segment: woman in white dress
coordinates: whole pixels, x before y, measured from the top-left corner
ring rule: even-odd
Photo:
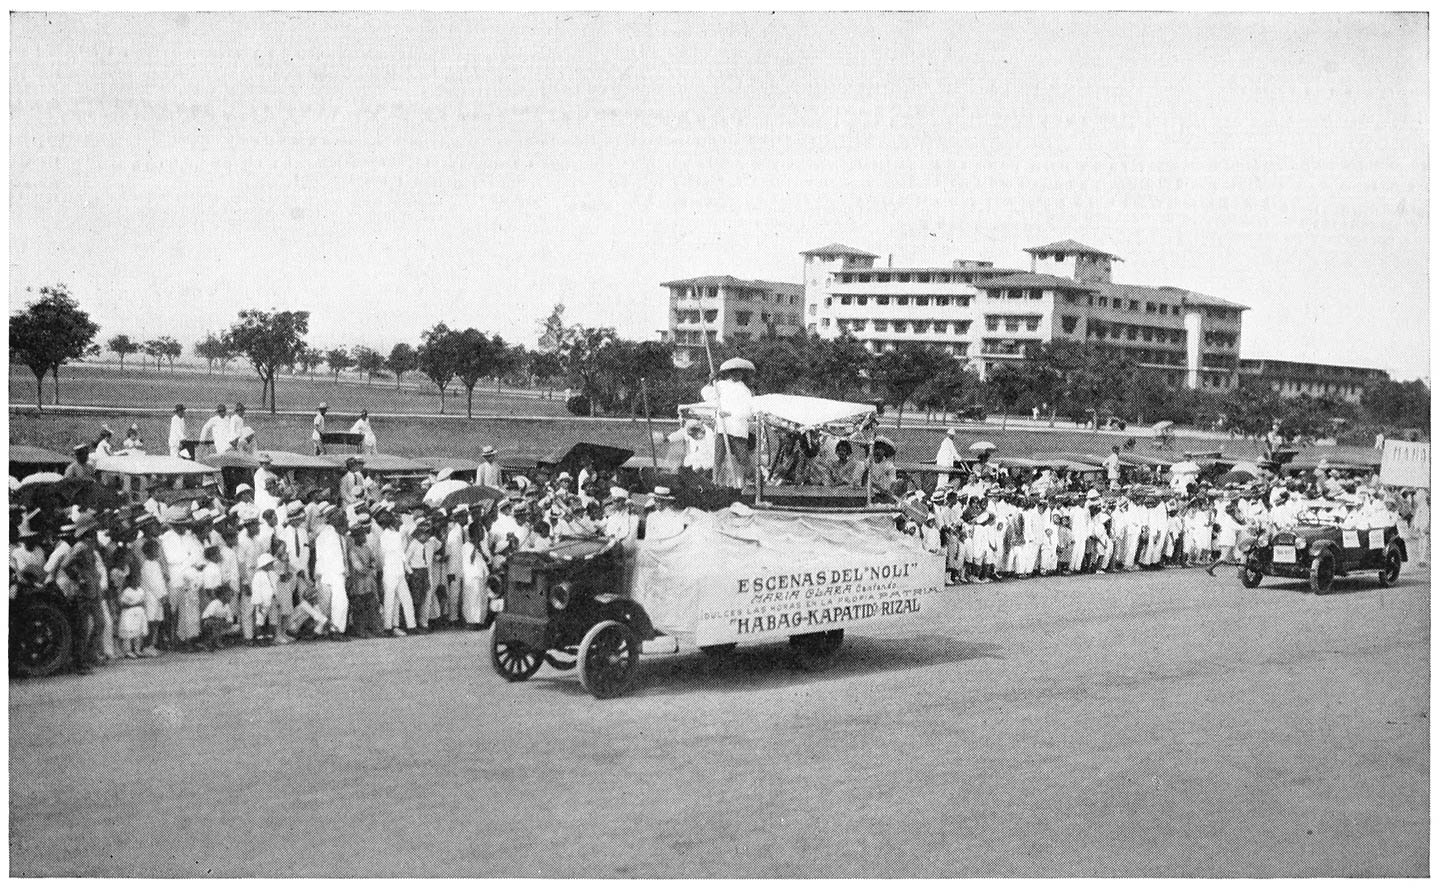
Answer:
[[[465,533],[465,541],[462,547],[462,573],[461,618],[472,628],[478,629],[487,622],[488,600],[487,587],[489,571],[483,547],[475,542],[476,532]]]

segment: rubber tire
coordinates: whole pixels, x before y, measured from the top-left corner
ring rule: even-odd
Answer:
[[[1262,571],[1250,568],[1248,565],[1241,565],[1238,569],[1238,576],[1243,586],[1248,589],[1252,589],[1256,588],[1260,585],[1264,575]]]
[[[1311,566],[1309,578],[1309,585],[1312,592],[1317,595],[1329,594],[1333,590],[1334,576],[1334,556],[1327,552],[1315,558]]]
[[[42,601],[17,606],[10,627],[11,634],[10,649],[11,667],[17,675],[34,678],[48,676],[65,667],[69,662],[72,654],[73,630],[67,614],[58,606]]]
[[[641,642],[638,635],[627,625],[608,619],[593,626],[586,634],[580,645],[577,660],[581,684],[595,699],[609,699],[621,696],[630,689],[641,650]]]
[[[538,671],[544,660],[544,652],[535,652],[516,642],[499,642],[498,633],[492,630],[490,640],[491,662],[496,673],[509,682],[521,682],[530,678]]]
[[[791,636],[789,640],[797,667],[806,672],[822,672],[828,670],[833,664],[843,641],[844,629],[837,629],[828,631]]]
[[[1386,550],[1386,568],[1378,573],[1380,587],[1392,587],[1398,579],[1401,571],[1402,559],[1398,548],[1392,547]]]

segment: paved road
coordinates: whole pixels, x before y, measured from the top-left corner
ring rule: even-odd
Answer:
[[[1222,876],[1422,876],[1428,871],[1429,574],[1408,570],[1396,589],[1353,580],[1334,596],[1317,599],[1297,584],[1269,581],[1256,592],[1194,570],[969,586],[948,590],[922,625],[848,640],[835,670],[817,677],[786,668],[783,647],[742,648],[721,667],[696,654],[647,658],[634,696],[598,703],[571,677],[545,670],[527,685],[504,685],[484,663],[485,634],[473,633],[179,656],[10,686],[10,874],[100,876]]]

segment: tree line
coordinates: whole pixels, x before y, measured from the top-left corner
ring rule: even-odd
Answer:
[[[466,417],[473,416],[473,394],[483,381],[571,390],[566,406],[574,415],[673,415],[678,404],[696,401],[715,364],[737,355],[755,363],[758,391],[805,394],[893,406],[898,426],[908,408],[946,416],[965,409],[1040,412],[1048,419],[1100,424],[1110,417],[1143,424],[1167,419],[1183,425],[1220,428],[1245,436],[1262,436],[1277,419],[1286,435],[1368,443],[1376,432],[1392,434],[1429,427],[1429,388],[1421,381],[1370,384],[1358,405],[1333,397],[1282,399],[1261,382],[1244,376],[1238,389],[1217,392],[1170,387],[1122,352],[1099,345],[1062,341],[1031,345],[1020,360],[997,364],[982,381],[967,362],[934,345],[907,343],[874,354],[848,334],[829,340],[814,335],[768,336],[745,342],[711,342],[707,362],[677,367],[672,342],[624,340],[610,327],[566,323],[562,303],[540,321],[534,350],[474,328],[453,329],[441,321],[424,330],[416,343],[398,342],[386,353],[369,346],[315,348],[306,341],[310,312],[244,309],[227,330],[208,333],[192,349],[212,373],[240,360],[248,363],[261,383],[261,405],[276,411],[275,379],[280,372],[312,374],[323,364],[337,381],[341,372],[394,378],[398,390],[404,374],[418,372],[435,386],[442,414],[448,389],[457,382],[466,394]],[[54,403],[59,403],[58,372],[61,365],[99,354],[98,328],[63,284],[47,287],[10,320],[10,357],[36,375],[36,406],[41,406],[45,375],[54,377]],[[117,333],[105,345],[122,360],[140,352],[173,368],[183,349],[175,338],[159,337],[142,342]]]

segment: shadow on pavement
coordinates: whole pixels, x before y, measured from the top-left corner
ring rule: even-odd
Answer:
[[[634,686],[628,696],[709,692],[751,691],[819,683],[863,675],[884,673],[978,659],[1002,659],[1002,648],[997,644],[939,635],[881,638],[847,635],[832,666],[824,672],[805,672],[795,665],[790,647],[786,642],[741,646],[728,654],[713,656],[683,647],[678,654],[643,656],[637,667]],[[573,670],[560,673],[548,669],[531,681],[547,684],[560,692],[587,695]]]

